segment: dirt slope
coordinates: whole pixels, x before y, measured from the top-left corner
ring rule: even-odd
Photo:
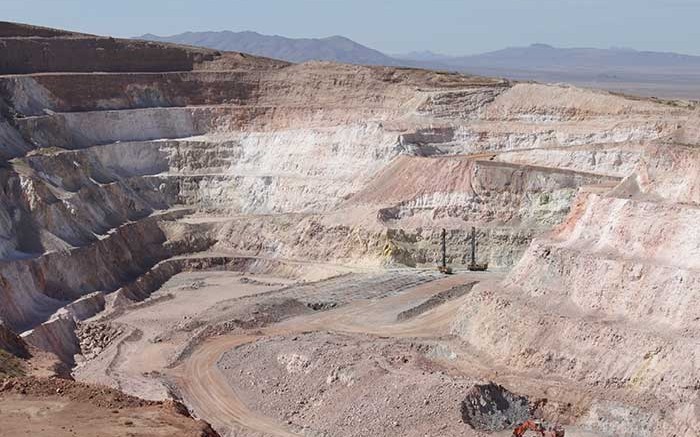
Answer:
[[[0,387],[0,410],[4,416],[0,435],[9,437],[28,433],[37,436],[95,436],[112,437],[129,435],[134,436],[169,436],[214,437],[219,435],[205,423],[191,420],[184,406],[173,403],[163,403],[149,402],[128,396],[108,388],[92,386],[71,381],[55,379],[18,378],[5,380]]]

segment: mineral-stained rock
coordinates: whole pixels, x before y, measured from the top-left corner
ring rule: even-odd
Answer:
[[[476,385],[469,390],[461,404],[462,420],[477,430],[490,432],[501,431],[512,428],[529,419],[531,406],[529,401],[526,397],[515,395],[503,387],[494,383]]]

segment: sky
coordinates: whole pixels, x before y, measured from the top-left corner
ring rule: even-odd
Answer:
[[[535,43],[545,43],[560,47],[619,47],[700,55],[700,0],[395,0],[8,0],[0,0],[0,20],[13,21],[118,37],[130,37],[144,34],[171,35],[187,31],[229,30],[236,31],[250,30],[296,38],[343,35],[363,44],[390,54],[427,50],[452,55],[464,55]]]

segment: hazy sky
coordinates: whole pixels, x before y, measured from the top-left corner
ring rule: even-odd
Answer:
[[[321,37],[339,34],[388,53],[396,53],[417,50],[430,50],[450,54],[468,54],[539,42],[566,47],[627,47],[646,50],[672,51],[700,55],[700,0],[430,0],[169,0],[0,0],[0,20],[16,21],[93,33],[127,37],[148,33],[170,35],[186,31],[221,30],[249,30],[292,37]]]

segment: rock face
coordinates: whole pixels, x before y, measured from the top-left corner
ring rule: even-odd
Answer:
[[[0,35],[3,39],[0,49],[0,74],[19,74],[58,71],[67,72],[90,72],[94,71],[113,72],[146,71],[190,71],[195,65],[204,61],[211,61],[217,56],[217,52],[204,49],[200,50],[140,41],[127,42],[113,39],[20,25],[12,23],[0,22]]]
[[[23,358],[27,358],[29,354],[26,343],[6,326],[1,320],[0,323],[0,348],[16,356]]]
[[[694,172],[682,178],[678,171],[697,165],[699,156],[695,147],[667,143],[656,143],[642,148],[642,157],[634,172],[614,188],[583,191],[579,194],[567,219],[552,232],[533,241],[500,290],[482,290],[472,295],[455,327],[456,332],[495,356],[504,365],[522,370],[542,371],[588,390],[605,391],[609,399],[592,399],[587,422],[600,431],[622,436],[657,435],[696,436],[700,429],[692,416],[700,404],[697,389],[698,341],[699,337],[696,252],[699,244],[694,224],[699,210],[695,197]]]
[[[74,324],[102,304],[97,300],[72,302],[117,291],[116,303],[142,299],[182,266],[168,261],[179,255],[208,249],[250,257],[286,258],[360,265],[419,266],[437,263],[440,228],[448,230],[448,260],[456,267],[466,264],[471,226],[479,231],[478,261],[511,272],[502,288],[472,290],[454,323],[454,332],[502,367],[557,377],[561,399],[569,397],[587,413],[577,419],[592,429],[611,435],[697,435],[698,379],[697,231],[700,117],[693,105],[628,98],[595,91],[408,69],[352,66],[315,62],[298,65],[243,55],[0,24],[0,317],[8,329],[26,334],[39,348],[56,349],[67,360],[80,349]]]
[[[462,420],[475,429],[488,432],[501,431],[513,428],[530,418],[530,404],[527,398],[515,395],[503,387],[493,383],[481,385],[476,385],[470,389],[461,405]]]

